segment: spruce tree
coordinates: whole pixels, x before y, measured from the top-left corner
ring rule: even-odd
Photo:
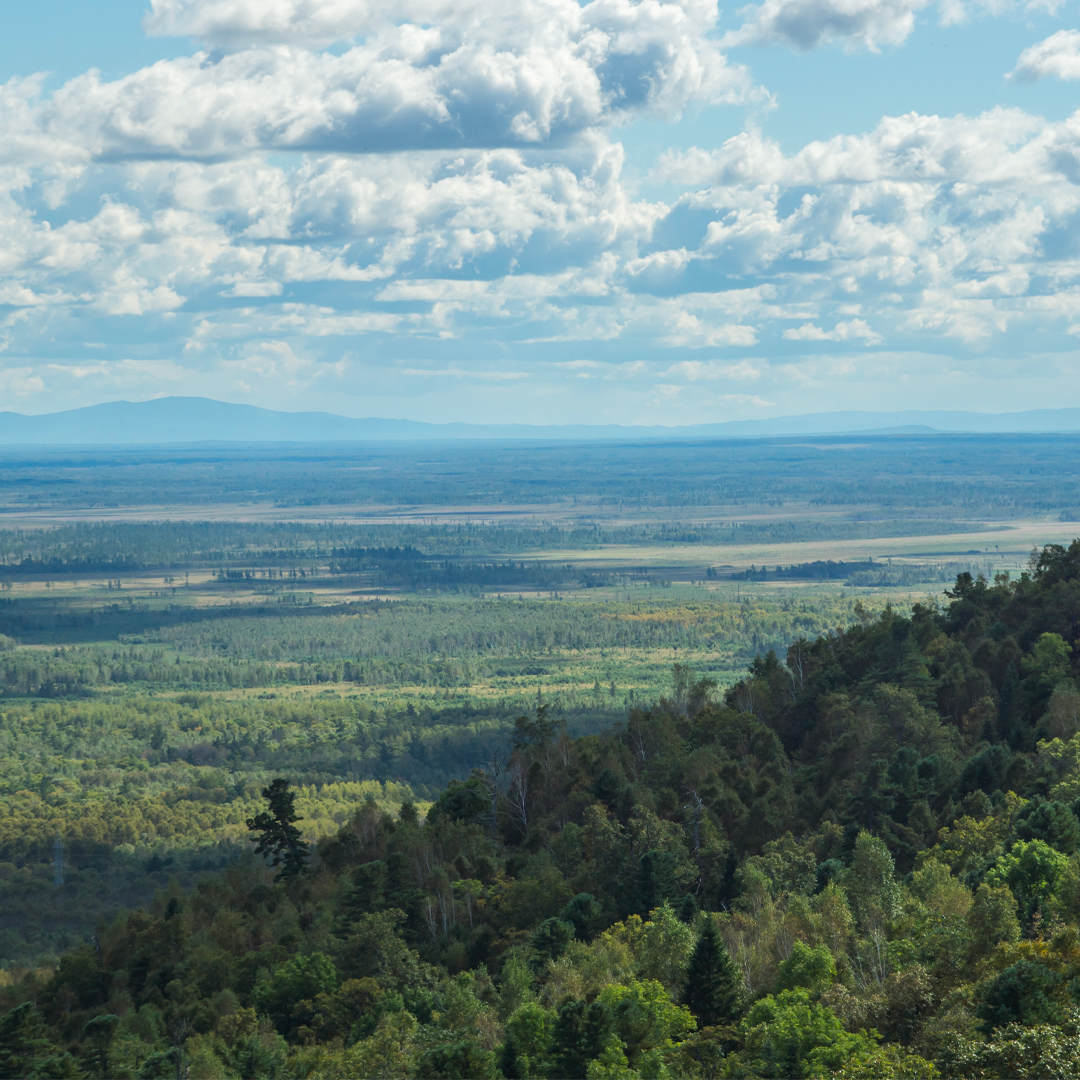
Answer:
[[[682,1003],[688,1006],[703,1027],[733,1022],[738,1017],[741,985],[741,978],[720,938],[712,918],[707,918],[690,960]]]

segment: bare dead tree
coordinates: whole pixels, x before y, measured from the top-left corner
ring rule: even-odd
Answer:
[[[736,707],[740,713],[755,715],[755,703],[752,683],[744,682],[741,687],[736,697]]]
[[[441,860],[426,839],[422,838],[420,842],[413,849],[411,858],[417,887],[423,889],[433,873],[438,872],[441,866]]]
[[[804,651],[805,643],[802,639],[798,639],[789,649],[787,661],[792,692],[792,697],[803,689],[805,684],[805,672],[804,667],[805,655]]]
[[[790,958],[793,948],[795,937],[786,919],[781,919],[778,924],[774,941],[775,950],[782,962]]]
[[[190,1026],[189,1021],[185,1018],[178,1018],[173,1020],[169,1026],[169,1032],[173,1045],[171,1049],[175,1071],[176,1080],[186,1080],[191,1067],[184,1051],[184,1046]]]
[[[448,890],[447,883],[440,883],[438,902],[444,937],[448,937],[450,924],[456,924],[456,906],[452,890]]]
[[[853,971],[856,982],[860,989],[867,990],[884,981],[888,973],[888,959],[886,947],[886,939],[883,929],[875,924],[853,956]]]
[[[465,905],[468,917],[470,930],[474,924],[474,912],[476,901],[482,893],[482,887],[479,882],[472,879],[466,879],[454,883],[455,892],[459,893]]]
[[[427,926],[432,938],[433,943],[437,942],[438,919],[438,909],[436,904],[432,897],[428,894],[423,909],[423,915]]]
[[[566,730],[565,723],[560,725],[557,740],[557,745],[562,765],[564,767],[569,766],[571,741]]]
[[[513,815],[520,824],[523,832],[528,832],[528,806],[530,787],[529,771],[524,762],[519,759],[513,762],[508,771],[510,777],[507,793],[507,801]]]

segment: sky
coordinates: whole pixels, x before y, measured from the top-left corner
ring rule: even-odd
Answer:
[[[197,395],[273,408],[438,421],[676,425],[849,409],[969,409],[991,413],[1080,403],[1080,11],[1063,0],[775,0],[725,7],[703,0],[100,0],[6,0],[0,50],[0,408],[35,414],[114,400]]]

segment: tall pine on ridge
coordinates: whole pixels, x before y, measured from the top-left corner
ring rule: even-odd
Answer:
[[[277,778],[261,792],[269,805],[267,810],[246,821],[247,829],[257,834],[256,854],[271,856],[270,864],[273,868],[282,865],[282,869],[274,881],[295,877],[305,872],[307,868],[308,847],[294,823],[300,820],[294,809],[295,793],[289,791],[289,782],[283,778]]]

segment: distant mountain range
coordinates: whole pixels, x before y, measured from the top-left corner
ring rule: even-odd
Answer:
[[[1050,409],[994,414],[955,411],[835,412],[684,426],[556,425],[433,423],[375,418],[350,418],[324,412],[282,412],[196,397],[170,397],[141,402],[116,401],[73,410],[37,415],[0,412],[0,445],[141,445],[214,442],[297,443],[474,440],[568,441],[670,439],[736,439],[809,435],[964,433],[1027,433],[1080,432],[1080,408]]]

